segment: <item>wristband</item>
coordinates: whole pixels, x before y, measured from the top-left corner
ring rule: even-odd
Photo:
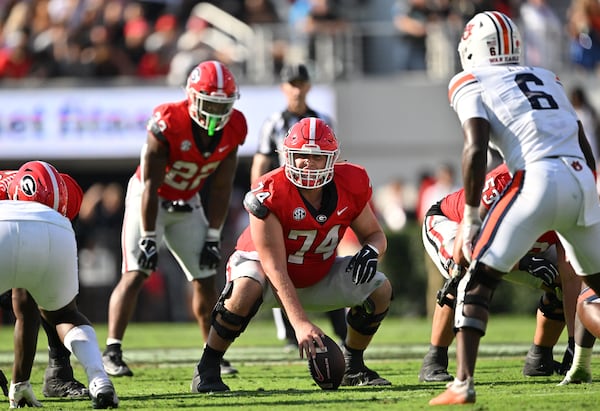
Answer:
[[[156,232],[154,231],[148,231],[142,230],[141,232],[141,236],[144,237],[156,237]]]
[[[471,206],[467,204],[466,203],[464,207],[463,220],[468,222],[481,221],[481,220],[478,207]]]
[[[221,231],[220,229],[212,228],[209,227],[207,231],[206,237],[206,241],[220,241]]]

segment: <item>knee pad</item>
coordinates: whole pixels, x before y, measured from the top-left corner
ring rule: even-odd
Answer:
[[[563,322],[565,321],[564,311],[563,308],[563,304],[554,293],[547,292],[541,296],[539,301],[538,308],[543,315],[545,317],[552,320]],[[548,303],[544,303],[544,295],[548,301]]]
[[[478,262],[474,261],[469,268],[464,276],[461,280],[458,286],[455,313],[455,331],[461,328],[470,328],[479,331],[483,337],[486,333],[487,321],[482,320],[473,316],[467,316],[464,311],[465,305],[477,306],[473,309],[481,310],[482,316],[487,314],[489,310],[489,302],[501,279],[490,275],[482,271]],[[482,295],[475,289],[477,285],[482,285],[491,291],[489,297]]]
[[[257,300],[251,308],[247,316],[242,316],[230,311],[226,308],[224,303],[231,295],[233,288],[233,282],[228,282],[218,300],[212,312],[212,319],[211,324],[219,336],[225,340],[233,342],[245,329],[260,307],[262,303],[262,297]],[[227,327],[217,321],[218,314],[223,323],[227,324]],[[236,328],[236,329],[229,328],[229,326]]]
[[[375,314],[373,313],[375,306],[371,299],[367,298],[363,305],[352,307],[347,313],[346,318],[349,326],[351,326],[354,330],[363,335],[374,335],[378,329],[382,320],[383,320],[388,313],[389,309],[379,314]]]

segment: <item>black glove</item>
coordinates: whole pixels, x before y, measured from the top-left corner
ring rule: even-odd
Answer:
[[[138,265],[143,269],[148,269],[153,271],[156,269],[158,258],[158,251],[156,242],[156,238],[152,236],[141,237],[138,243],[139,248],[138,261]]]
[[[376,249],[372,246],[367,244],[363,246],[359,252],[352,257],[346,269],[346,273],[352,271],[352,281],[357,285],[369,282],[374,276],[377,271],[378,253]]]
[[[217,268],[221,260],[221,254],[219,241],[206,241],[202,250],[200,257],[200,266],[205,267],[211,269]]]
[[[519,265],[520,270],[526,271],[535,277],[542,279],[545,285],[552,287],[556,280],[559,274],[555,265],[545,258],[531,255],[527,255],[520,260]]]

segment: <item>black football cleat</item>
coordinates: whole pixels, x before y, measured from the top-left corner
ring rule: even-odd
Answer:
[[[198,365],[194,368],[194,372],[191,384],[191,393],[202,393],[225,392],[230,391],[229,387],[223,382],[220,373],[220,369],[214,369],[216,370],[209,369],[203,370],[202,374],[198,371]]]

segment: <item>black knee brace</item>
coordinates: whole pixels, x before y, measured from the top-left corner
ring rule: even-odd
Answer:
[[[378,329],[382,320],[384,319],[388,312],[388,309],[380,314],[374,314],[374,304],[371,299],[368,298],[362,305],[353,307],[348,311],[346,318],[349,326],[350,326],[359,333],[363,335],[374,335]]]
[[[547,292],[543,295],[542,295],[539,301],[538,308],[545,317],[552,320],[564,322],[565,319],[562,300],[561,302],[554,293]],[[548,301],[548,303],[544,303],[544,295]]]
[[[262,302],[262,297],[256,301],[247,316],[241,316],[230,311],[225,307],[224,303],[231,295],[233,288],[233,282],[228,282],[218,300],[212,312],[212,320],[211,324],[219,336],[225,340],[232,342],[245,330],[250,321],[257,312]],[[222,321],[229,326],[238,328],[236,330],[226,327],[217,321],[217,315],[219,315]]]

